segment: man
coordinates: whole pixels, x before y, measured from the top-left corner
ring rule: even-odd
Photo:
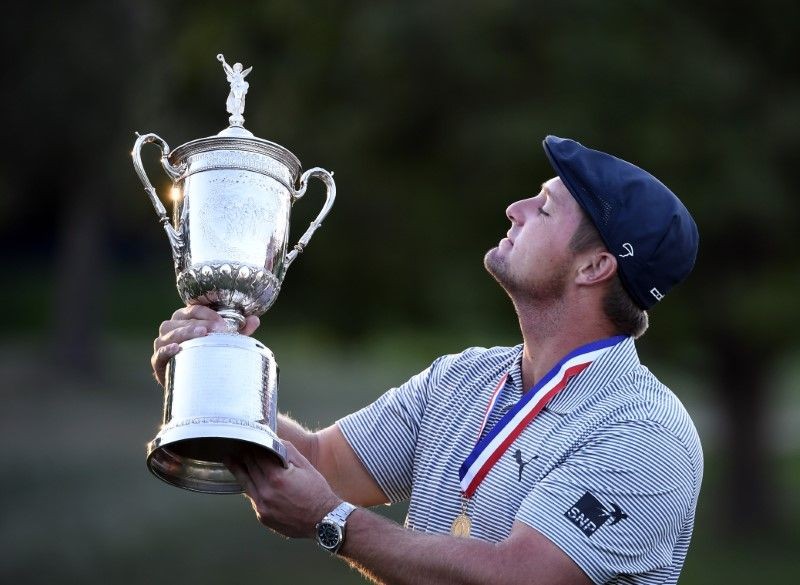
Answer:
[[[515,347],[475,348],[437,359],[429,368],[361,410],[314,434],[280,416],[277,433],[288,443],[289,464],[286,470],[256,450],[226,463],[243,484],[261,523],[289,537],[316,537],[322,546],[348,560],[376,581],[391,583],[676,583],[691,537],[703,463],[699,441],[691,420],[676,397],[639,363],[633,341],[648,327],[646,311],[692,271],[698,244],[697,228],[685,207],[663,184],[636,166],[573,141],[549,136],[543,145],[557,176],[544,183],[538,196],[512,203],[505,212],[512,223],[507,235],[485,257],[486,268],[511,297],[519,319],[524,344]],[[161,383],[165,365],[182,341],[222,327],[220,318],[207,307],[180,308],[161,328],[151,363]],[[411,499],[405,528],[364,509],[371,505]],[[252,334],[259,321],[251,317],[242,332]]]

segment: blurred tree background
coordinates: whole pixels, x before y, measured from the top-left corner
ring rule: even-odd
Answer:
[[[357,583],[359,576],[306,543],[287,542],[260,529],[243,500],[184,493],[148,477],[142,445],[154,435],[160,415],[160,392],[149,377],[149,355],[158,324],[178,306],[168,245],[129,162],[135,132],[157,132],[173,146],[220,131],[227,123],[227,85],[215,54],[253,66],[245,116],[250,131],[290,148],[305,164],[335,170],[339,195],[335,207],[303,257],[292,267],[278,303],[263,317],[259,338],[273,349],[282,367],[281,406],[311,426],[322,426],[366,403],[445,353],[472,345],[517,344],[518,330],[510,305],[482,268],[482,256],[508,229],[503,209],[553,175],[539,145],[546,134],[572,137],[650,169],[683,198],[700,226],[701,248],[694,276],[651,313],[652,328],[639,344],[643,360],[687,403],[705,443],[706,473],[695,534],[682,583],[785,582],[799,569],[800,409],[797,326],[798,257],[800,117],[800,4],[786,0],[736,6],[720,1],[447,1],[439,0],[176,2],[108,1],[18,3],[2,21],[4,138],[0,169],[0,251],[3,261],[4,320],[0,321],[1,410],[0,577],[5,583],[140,582],[299,581],[324,576],[330,582]],[[316,214],[323,191],[316,186],[292,213],[295,235]],[[153,149],[143,155],[162,195],[170,188]],[[403,508],[386,512],[402,520]]]

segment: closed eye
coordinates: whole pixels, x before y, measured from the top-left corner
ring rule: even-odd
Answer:
[[[538,210],[539,214],[549,217],[550,215],[550,214],[544,211],[543,208],[540,207]]]

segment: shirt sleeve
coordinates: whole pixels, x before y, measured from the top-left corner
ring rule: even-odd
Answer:
[[[637,420],[617,422],[601,431],[543,478],[522,502],[515,519],[538,530],[570,556],[595,583],[604,583],[620,574],[646,573],[671,565],[674,547],[687,517],[693,514],[702,471],[678,438],[657,423]]]
[[[439,358],[427,369],[414,376],[401,386],[389,390],[374,402],[358,411],[337,421],[338,425],[346,439],[362,463],[392,504],[409,499],[411,494],[414,454],[420,426],[432,385],[439,376],[443,358]]]

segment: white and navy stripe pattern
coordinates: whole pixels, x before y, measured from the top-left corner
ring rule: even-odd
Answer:
[[[462,491],[466,497],[471,497],[483,479],[497,461],[541,410],[555,395],[566,387],[571,378],[585,369],[596,359],[625,338],[621,335],[587,344],[571,352],[561,360],[502,417],[484,437],[485,423],[497,400],[498,395],[508,378],[508,374],[501,379],[491,397],[487,412],[479,430],[479,440],[460,468],[459,474]]]
[[[468,504],[473,537],[495,542],[505,539],[518,521],[539,530],[567,553],[595,583],[675,584],[690,542],[703,465],[699,439],[689,416],[677,398],[639,362],[633,340],[628,338],[605,353],[567,385],[515,440],[485,478]],[[428,369],[380,397],[375,403],[337,422],[344,435],[391,502],[410,499],[407,527],[431,533],[447,533],[460,508],[459,467],[472,449],[492,391],[507,372],[508,377],[486,426],[486,433],[523,396],[520,367],[522,346],[510,348],[474,348],[437,359]],[[573,520],[577,503],[588,501],[601,503],[600,513],[607,515],[618,508],[624,515],[600,524],[590,535]]]

